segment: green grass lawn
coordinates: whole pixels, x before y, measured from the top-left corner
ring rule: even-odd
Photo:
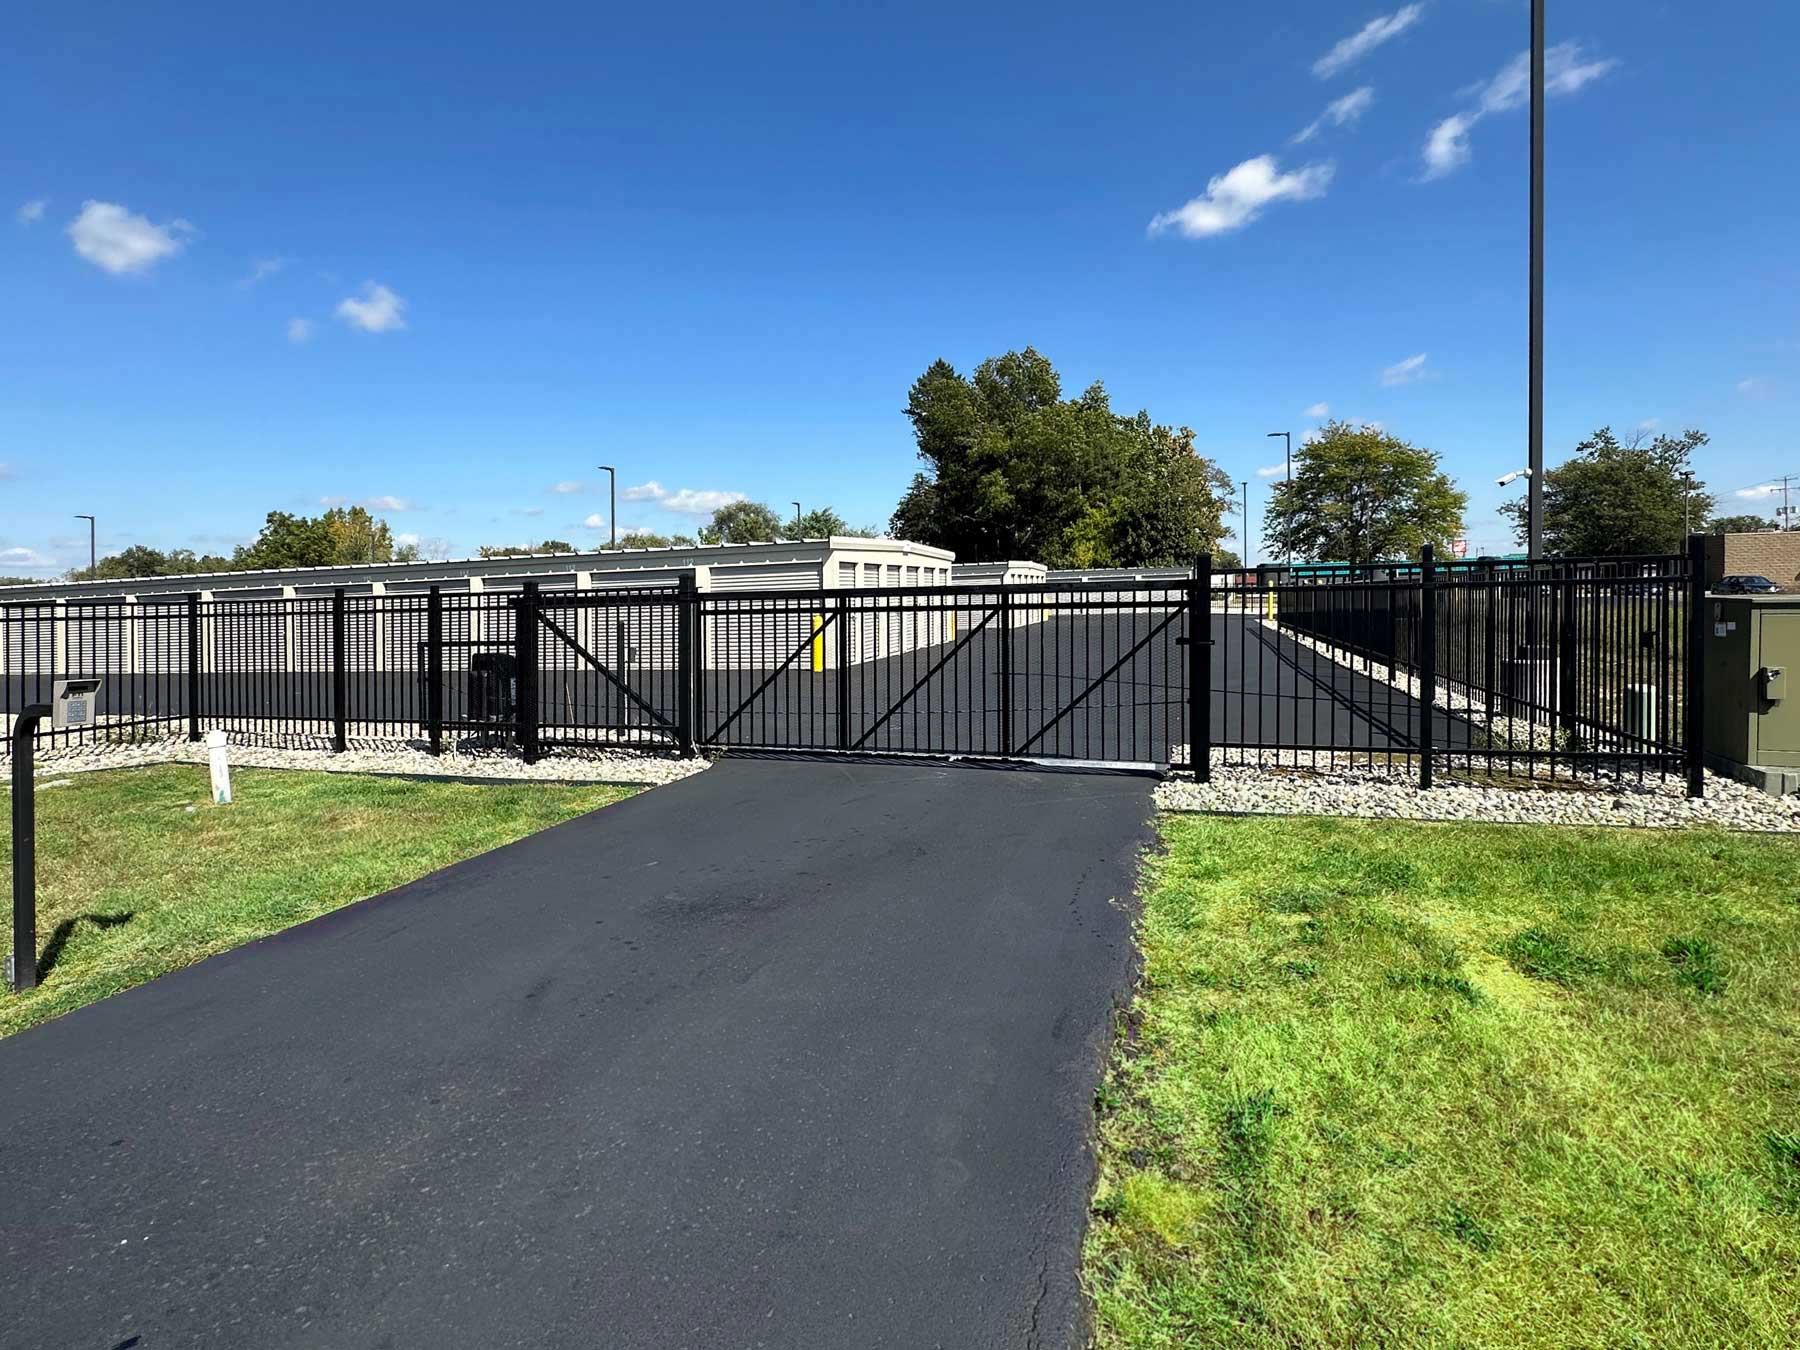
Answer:
[[[29,993],[0,992],[0,1035],[14,1032],[216,953],[290,926],[630,795],[633,788],[525,783],[497,786],[322,773],[236,770],[232,806],[211,805],[205,766],[171,765],[70,776],[70,786],[37,791],[39,988]],[[10,886],[0,939],[11,950]],[[1,862],[10,878],[12,840],[8,827]]]
[[[1103,1347],[1359,1345],[1793,1346],[1800,1343],[1800,844],[1738,835],[1169,816],[1161,825],[1168,853],[1149,862],[1143,920],[1144,981],[1098,1101],[1101,1167],[1085,1261]]]

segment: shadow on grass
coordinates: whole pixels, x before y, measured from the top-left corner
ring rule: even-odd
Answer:
[[[64,948],[79,924],[87,922],[100,929],[104,929],[123,925],[135,917],[133,911],[112,914],[92,913],[75,916],[60,922],[53,931],[38,960],[37,977],[40,983],[46,979],[58,960]]]

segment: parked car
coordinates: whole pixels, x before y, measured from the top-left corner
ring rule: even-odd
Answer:
[[[1781,592],[1781,587],[1766,577],[1758,575],[1726,575],[1712,589],[1715,593],[1734,594],[1771,594]]]

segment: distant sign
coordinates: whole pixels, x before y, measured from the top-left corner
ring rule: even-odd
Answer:
[[[1451,549],[1454,556],[1458,558],[1467,557],[1469,550],[1469,544],[1467,538],[1457,538],[1452,541]]]

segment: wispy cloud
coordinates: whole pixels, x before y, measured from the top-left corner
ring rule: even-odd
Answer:
[[[626,501],[659,501],[668,495],[667,491],[657,480],[650,480],[642,484],[628,487],[621,494]]]
[[[1327,124],[1336,127],[1355,124],[1374,102],[1374,87],[1363,86],[1328,104],[1322,113],[1292,138],[1291,144],[1300,144],[1312,141]]]
[[[334,508],[348,504],[350,497],[343,495],[325,495],[318,498],[318,504],[327,508]]]
[[[116,276],[145,270],[160,260],[180,252],[194,229],[186,221],[178,219],[160,225],[117,204],[88,200],[66,230],[78,255]]]
[[[1265,154],[1245,161],[1209,181],[1206,192],[1174,210],[1155,216],[1148,228],[1152,236],[1173,228],[1187,238],[1204,238],[1240,229],[1254,221],[1268,205],[1285,200],[1309,200],[1324,196],[1336,167],[1330,162],[1311,164],[1283,173],[1274,156]]]
[[[581,493],[584,489],[584,484],[578,481],[566,480],[557,483],[550,489],[553,494],[566,495]]]
[[[601,514],[596,512],[589,515],[582,522],[584,527],[597,530],[606,527],[606,518]]]
[[[532,507],[513,508],[513,514],[525,517],[541,517],[544,513],[544,508],[540,506],[530,506]]]
[[[1752,376],[1741,379],[1735,386],[1738,393],[1744,396],[1754,398],[1764,397],[1773,391],[1769,381],[1761,377]]]
[[[277,256],[254,261],[251,271],[237,282],[240,287],[251,288],[282,271],[288,264],[288,258]]]
[[[1782,491],[1782,485],[1775,483],[1768,483],[1738,490],[1733,494],[1737,497],[1746,500],[1760,500],[1779,495]]]
[[[1310,406],[1304,410],[1305,417],[1322,419],[1328,416],[1330,411],[1329,406],[1326,402],[1321,401]]]
[[[1285,462],[1260,467],[1255,470],[1256,476],[1265,479],[1282,476],[1286,473],[1287,467]]]
[[[291,343],[304,343],[312,337],[314,332],[314,325],[311,320],[299,317],[289,319],[286,328],[287,337]]]
[[[410,499],[389,495],[378,495],[363,499],[359,504],[367,511],[382,511],[398,513],[417,510],[417,504]]]
[[[660,505],[667,510],[684,514],[709,515],[724,506],[747,500],[744,493],[731,491],[683,489],[660,498]]]
[[[1417,381],[1426,375],[1425,367],[1428,357],[1428,353],[1419,353],[1387,367],[1381,373],[1380,383],[1384,386],[1397,386]]]
[[[1469,132],[1487,116],[1514,110],[1528,101],[1530,90],[1530,56],[1528,51],[1519,53],[1491,78],[1462,92],[1473,98],[1472,106],[1437,123],[1429,133],[1423,150],[1424,180],[1442,178],[1471,159]],[[1545,54],[1545,89],[1547,97],[1573,94],[1617,67],[1614,59],[1584,60],[1580,44],[1569,42],[1550,47]]]
[[[0,481],[10,480],[16,478],[17,472],[14,466],[9,463],[0,463]]]
[[[16,219],[19,224],[26,225],[34,224],[42,220],[47,212],[48,200],[44,198],[37,198],[25,202],[16,211]]]
[[[0,549],[0,563],[9,566],[38,568],[52,566],[52,559],[32,549],[23,546]]]
[[[382,333],[406,328],[404,313],[406,302],[385,285],[371,281],[366,283],[361,297],[349,297],[341,301],[335,311],[338,317],[357,328],[370,333]]]
[[[1358,62],[1379,47],[1412,27],[1423,16],[1424,6],[1421,2],[1407,5],[1391,14],[1372,19],[1355,33],[1339,41],[1313,63],[1312,70],[1315,76],[1322,79],[1330,78]]]

